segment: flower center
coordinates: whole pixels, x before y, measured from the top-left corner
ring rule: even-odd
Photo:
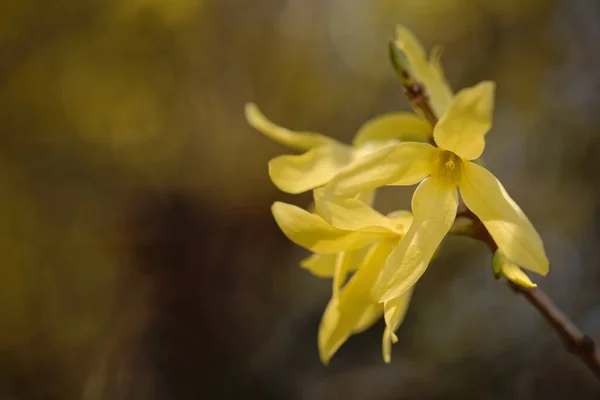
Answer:
[[[463,162],[461,158],[453,152],[445,150],[440,150],[436,155],[434,161],[434,168],[432,174],[432,176],[438,179],[440,183],[452,186],[456,186],[459,182],[461,178],[463,170]]]

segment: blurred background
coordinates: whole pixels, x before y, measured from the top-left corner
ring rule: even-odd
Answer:
[[[488,138],[485,161],[542,233],[551,261],[551,274],[535,280],[576,323],[596,339],[600,339],[600,269],[597,244],[600,239],[600,55],[600,3],[593,0],[259,0],[26,0],[0,3],[0,389],[0,399],[329,399],[528,399],[599,398],[600,386],[580,361],[565,352],[559,339],[529,304],[491,277],[490,256],[482,244],[450,238],[418,286],[388,367],[381,358],[382,323],[346,342],[327,368],[318,362],[317,327],[332,286],[297,266],[306,253],[288,242],[274,224],[268,207],[276,199],[307,206],[311,195],[291,196],[278,192],[268,179],[266,161],[288,150],[251,129],[242,116],[245,102],[256,101],[267,116],[286,127],[315,130],[348,142],[361,123],[381,113],[410,108],[387,60],[387,42],[398,22],[410,27],[429,49],[433,43],[443,44],[446,75],[455,90],[488,78],[498,82],[494,127]],[[411,189],[383,189],[376,205],[385,212],[409,206]]]

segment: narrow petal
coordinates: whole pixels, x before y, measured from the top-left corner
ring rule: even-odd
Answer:
[[[376,117],[366,122],[359,130],[355,136],[353,142],[353,146],[359,146],[370,141],[381,141],[394,140],[406,141],[427,142],[432,135],[432,126],[425,120],[412,113],[402,112],[386,114]]]
[[[245,116],[250,125],[265,135],[277,142],[288,147],[299,150],[308,150],[319,146],[331,144],[335,142],[335,140],[321,134],[310,132],[292,131],[277,125],[266,118],[255,104],[251,103],[247,103],[245,107]]]
[[[549,262],[546,256],[542,240],[529,220],[520,208],[508,194],[502,185],[494,175],[483,167],[471,162],[465,162],[463,179],[460,184],[461,195],[467,207],[479,217],[504,255],[511,261],[524,268],[542,275],[546,275],[549,269]]]
[[[452,225],[456,215],[458,203],[458,194],[455,188],[440,185],[432,178],[428,178],[421,183],[413,195],[412,204],[414,215],[414,220],[406,235],[389,257],[379,280],[374,290],[375,296],[382,302],[386,302],[402,295],[410,289],[424,273],[434,253]]]
[[[383,312],[383,308],[380,304],[374,303],[350,310],[342,306],[340,298],[332,298],[327,306],[319,326],[318,342],[320,358],[323,364],[327,365],[332,357],[351,335],[362,332],[367,329],[380,318]]]
[[[339,174],[325,188],[329,195],[336,197],[351,197],[359,193],[390,184],[401,185],[414,185],[430,174],[433,156],[439,150],[426,143],[404,142],[382,148],[358,160]]]
[[[341,288],[346,282],[347,277],[349,272],[350,252],[343,252],[337,254],[332,285],[332,297],[337,298],[339,294]]]
[[[510,261],[503,255],[501,251],[496,251],[492,263],[495,276],[498,278],[503,276],[514,283],[527,288],[532,288],[537,287],[519,266]]]
[[[321,254],[315,253],[300,262],[301,267],[305,268],[317,277],[326,278],[332,278],[334,275],[338,253],[330,254]],[[355,250],[347,251],[346,257],[348,264],[347,268],[349,273],[355,271],[363,262],[369,247],[366,246]]]
[[[290,204],[279,202],[275,202],[271,209],[277,224],[285,235],[293,242],[300,246],[317,253],[328,254],[357,249],[365,246],[385,236],[385,233],[374,233],[349,231],[336,228],[328,224],[318,215],[309,213],[301,208]]]
[[[311,203],[312,209],[311,210],[309,206],[309,211],[315,211],[320,215],[326,220],[329,221],[328,215],[328,211],[324,209],[325,205],[323,201],[325,198],[329,198],[331,194],[326,192],[325,188],[321,187],[313,190],[313,197],[314,201]],[[369,190],[371,191],[362,192],[357,194],[353,198],[366,204],[371,207],[373,206],[375,200],[376,194],[376,190]]]
[[[495,82],[485,81],[470,88],[464,89],[457,94],[445,113],[434,128],[434,139],[439,147],[451,151],[468,160],[472,160],[481,156],[485,147],[485,135],[491,128],[494,103]]]
[[[281,190],[288,193],[296,194],[304,192],[326,184],[330,181],[345,167],[352,161],[353,157],[352,152],[349,147],[338,144],[333,144],[314,148],[301,155],[285,155],[274,158],[269,163],[269,175],[274,184]]]
[[[329,278],[333,277],[337,258],[337,254],[319,254],[315,253],[300,262],[300,265],[304,268],[308,270],[314,275],[318,277],[325,278]]]
[[[404,320],[412,294],[412,289],[404,294],[396,298],[384,303],[384,318],[386,323],[386,327],[383,335],[382,348],[384,361],[387,363],[391,363],[391,345],[399,340],[398,339],[395,332]]]
[[[329,197],[324,189],[318,189],[314,191],[314,197],[318,212],[328,223],[337,228],[346,230],[372,232],[387,232],[391,234],[395,232],[397,228],[396,223],[391,219],[381,214],[362,201],[354,198]]]
[[[433,48],[431,53],[430,60],[427,60],[425,51],[414,35],[406,28],[402,26],[397,26],[396,31],[396,45],[405,55],[409,63],[410,70],[415,80],[423,84],[429,95],[431,104],[435,115],[439,118],[444,114],[452,99],[452,91],[444,75],[440,60],[442,51],[439,46]]]
[[[393,247],[389,242],[383,241],[370,248],[364,262],[343,289],[338,297],[333,297],[327,307],[320,323],[318,343],[322,363],[327,364],[333,355],[339,348],[352,334],[360,332],[367,328],[383,314],[383,308],[371,295],[371,289]]]

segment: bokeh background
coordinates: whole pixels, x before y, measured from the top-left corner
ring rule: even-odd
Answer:
[[[268,210],[274,199],[308,206],[310,195],[291,196],[278,192],[268,179],[266,164],[271,157],[289,151],[250,128],[243,118],[244,103],[255,100],[269,118],[291,128],[312,129],[348,142],[362,122],[381,113],[410,108],[387,60],[387,41],[398,22],[409,26],[427,46],[442,43],[447,77],[455,90],[488,78],[498,82],[495,124],[489,136],[484,160],[534,222],[544,238],[551,262],[551,274],[535,280],[576,323],[600,340],[600,218],[600,52],[600,3],[593,0],[86,0],[27,0],[0,2],[0,399],[9,399],[367,399],[528,399],[599,398],[600,386],[578,360],[565,352],[556,335],[527,303],[491,277],[490,256],[482,244],[450,238],[418,286],[389,367],[380,360],[381,322],[345,344],[327,368],[320,364],[316,344],[317,325],[330,295],[330,282],[314,277],[296,265],[306,254],[282,237]],[[408,207],[411,189],[384,189],[376,202],[381,211]]]

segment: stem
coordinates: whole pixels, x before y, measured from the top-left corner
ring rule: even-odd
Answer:
[[[526,288],[509,281],[508,282],[509,286],[517,293],[522,295],[527,301],[533,305],[552,327],[562,339],[567,350],[582,360],[598,379],[600,379],[600,356],[596,349],[594,340],[589,336],[583,333],[552,301],[545,293],[536,288]]]
[[[569,318],[565,313],[560,310],[544,292],[536,288],[524,288],[508,280],[508,285],[515,293],[519,294],[535,308],[557,333],[564,343],[566,349],[580,359],[594,374],[600,381],[600,355],[596,349],[595,343],[591,337],[583,333]],[[415,109],[419,110],[426,120],[435,126],[437,119],[429,102],[429,98],[423,85],[413,80],[406,68],[403,68],[395,61],[394,66],[399,76],[406,95]],[[462,217],[470,219],[472,223],[472,229],[469,236],[486,243],[493,253],[499,248],[489,232],[479,218],[462,204],[457,214],[457,218]],[[432,136],[431,143],[436,146]]]
[[[544,292],[537,288],[526,288],[507,280],[508,285],[515,293],[519,294],[529,302],[542,316],[556,332],[563,341],[566,349],[581,360],[594,374],[600,381],[600,355],[596,349],[595,341],[589,336],[585,334],[570,320],[568,316],[557,307],[554,303]],[[497,245],[479,218],[476,217],[470,210],[466,209],[460,213],[460,216],[469,218],[473,223],[473,231],[470,236],[487,244],[492,252],[496,251]]]
[[[413,83],[411,86],[404,85],[404,90],[405,94],[411,103],[413,107],[421,112],[426,120],[430,122],[433,127],[437,123],[437,119],[429,102],[429,96],[426,91],[424,86],[419,83]],[[408,73],[404,71],[405,75]]]

